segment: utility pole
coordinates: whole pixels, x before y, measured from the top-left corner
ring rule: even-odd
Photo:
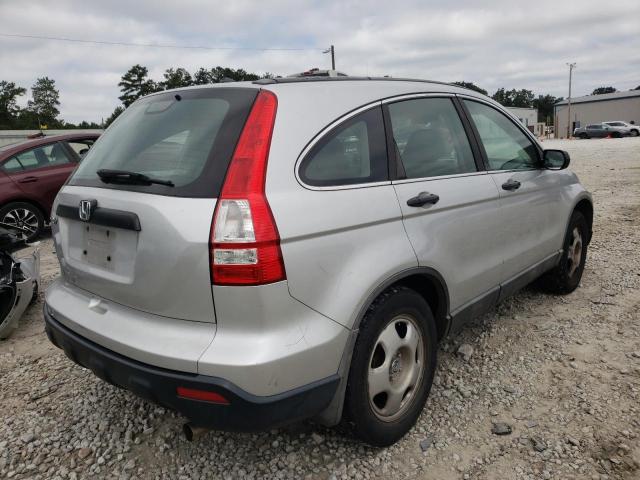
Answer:
[[[571,99],[572,77],[572,70],[577,67],[574,61],[573,63],[566,63],[567,66],[569,66],[569,80],[568,105],[568,116],[567,135],[567,139],[571,138]]]
[[[331,55],[332,70],[335,70],[335,54],[334,45],[331,45],[329,49],[323,51],[323,53],[330,53]]]

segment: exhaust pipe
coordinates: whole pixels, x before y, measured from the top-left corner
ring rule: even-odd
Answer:
[[[183,432],[186,438],[189,442],[193,441],[202,436],[211,430],[207,428],[194,426],[190,423],[185,423],[183,426]]]

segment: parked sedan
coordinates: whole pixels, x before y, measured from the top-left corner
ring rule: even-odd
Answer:
[[[27,241],[33,241],[40,235],[45,225],[45,219],[49,218],[52,204],[56,195],[70,174],[75,168],[82,157],[91,147],[100,134],[84,133],[43,137],[0,147],[0,226],[20,232]]]
[[[623,128],[609,125],[604,123],[599,123],[595,124],[590,124],[585,127],[576,128],[572,136],[584,139],[593,138],[604,138],[609,137],[618,138],[629,135],[629,132]]]

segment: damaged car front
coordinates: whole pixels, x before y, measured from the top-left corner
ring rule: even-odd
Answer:
[[[37,246],[31,254],[18,259],[13,253],[26,246],[25,242],[15,234],[5,229],[0,228],[0,339],[7,339],[17,327],[19,320],[31,302],[36,299],[40,280],[40,254]]]

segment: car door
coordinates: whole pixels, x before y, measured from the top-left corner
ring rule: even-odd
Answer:
[[[450,309],[454,319],[480,303],[490,306],[497,298],[501,273],[502,252],[497,247],[498,228],[500,224],[498,208],[499,194],[495,184],[482,166],[478,151],[470,140],[460,115],[460,108],[454,96],[422,96],[396,101],[388,101],[385,107],[387,120],[393,137],[389,142],[394,143],[399,173],[393,183],[401,207],[405,229],[421,266],[433,268],[443,276],[449,292]]]
[[[502,284],[507,284],[538,264],[557,254],[557,243],[558,231],[564,231],[566,218],[562,218],[561,211],[556,207],[562,199],[557,176],[542,167],[541,149],[517,123],[493,105],[476,100],[464,99],[463,103],[471,120],[491,177],[494,181],[500,193],[500,219],[498,243],[503,253]]]
[[[20,169],[13,170],[8,175],[28,197],[35,200],[49,212],[56,195],[77,164],[72,158],[63,144],[57,142],[45,145],[15,155],[11,158],[20,165]]]
[[[589,137],[600,138],[606,137],[607,133],[604,128],[600,125],[590,125],[588,126],[587,127]]]

